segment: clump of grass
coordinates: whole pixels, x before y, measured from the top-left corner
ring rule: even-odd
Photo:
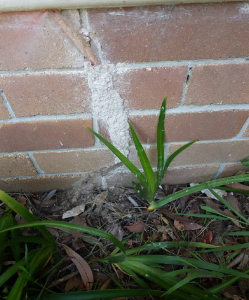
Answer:
[[[126,240],[121,242],[113,235],[102,230],[59,221],[40,221],[15,200],[4,192],[0,191],[0,200],[6,204],[7,208],[0,221],[0,299],[15,300],[41,300],[108,299],[118,297],[145,296],[152,297],[160,297],[164,299],[193,300],[208,299],[212,300],[221,299],[216,295],[225,288],[241,278],[249,278],[249,268],[242,272],[225,267],[227,263],[214,264],[202,260],[199,254],[203,252],[211,252],[215,253],[219,251],[227,252],[236,249],[235,255],[241,249],[249,247],[249,243],[220,247],[198,242],[174,241],[154,243],[150,242],[141,246],[126,250],[125,245]],[[136,282],[140,289],[125,289],[116,281],[118,289],[108,290],[93,290],[74,293],[57,293],[47,288],[44,279],[52,273],[61,262],[56,256],[57,250],[56,242],[45,226],[57,228],[64,231],[76,230],[109,240],[115,247],[114,252],[98,261],[105,265],[113,264]],[[213,188],[220,188],[224,185],[232,183],[249,181],[249,174],[214,180],[185,189],[163,198],[156,202],[153,202],[155,194],[172,160],[185,149],[196,141],[192,141],[180,148],[165,160],[164,155],[164,124],[166,105],[166,99],[164,99],[160,110],[157,129],[157,165],[156,178],[147,156],[131,124],[130,128],[132,136],[143,170],[144,174],[118,150],[102,137],[92,130],[88,129],[106,145],[124,164],[136,177],[141,184],[142,188],[132,180],[133,185],[140,195],[151,204],[147,210],[153,210],[182,197],[208,188],[217,199],[238,217],[236,221],[240,223],[247,229],[249,225],[249,221],[239,213],[213,190]],[[202,274],[223,278],[221,283],[209,289],[200,288],[190,284]],[[191,258],[187,257],[151,254],[151,250],[163,250],[168,253],[170,248],[182,247],[191,254]],[[187,215],[200,218],[222,220],[235,220],[207,207],[203,206],[201,207],[208,213],[204,215],[199,214]],[[32,227],[39,230],[41,237],[21,236],[19,228]],[[11,249],[13,263],[9,268],[4,267],[4,257],[6,253],[6,249]],[[17,225],[13,216],[13,211],[26,221],[26,224]],[[179,269],[166,272],[161,267],[167,264],[180,266]],[[225,233],[226,235],[249,236],[249,231]],[[51,268],[42,275],[42,272],[53,256],[54,260]],[[39,245],[36,249],[28,250],[27,242]],[[183,280],[177,277],[181,274],[187,275]],[[157,289],[151,289],[151,283],[156,284]],[[247,158],[242,164],[248,164]],[[189,248],[198,249],[191,252]],[[19,254],[23,248],[23,255]]]
[[[157,162],[156,179],[152,167],[142,145],[137,136],[135,131],[130,123],[129,124],[132,137],[134,142],[138,157],[141,163],[143,173],[127,158],[115,147],[100,135],[89,128],[85,128],[88,130],[104,143],[120,160],[137,179],[143,188],[140,188],[132,179],[131,181],[135,189],[141,197],[151,203],[148,209],[150,211],[158,208],[174,200],[186,195],[209,188],[217,188],[228,184],[240,182],[244,182],[249,180],[249,174],[242,175],[220,179],[210,181],[184,190],[159,200],[159,201],[153,203],[155,194],[167,170],[174,158],[191,145],[196,142],[196,140],[192,141],[181,147],[172,154],[165,161],[164,152],[164,128],[166,108],[166,98],[164,98],[160,110],[157,127]],[[242,160],[242,165],[249,166],[249,158]]]

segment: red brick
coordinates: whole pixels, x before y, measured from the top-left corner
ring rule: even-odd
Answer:
[[[229,104],[244,104],[249,103],[248,94],[249,96],[249,63],[244,63],[242,64],[214,65],[199,66],[193,67],[189,81],[184,104],[189,105]]]
[[[243,13],[242,7],[243,3],[211,3],[209,4],[192,4],[169,6],[156,6],[121,8],[99,9],[89,10],[89,20],[92,30],[96,32],[97,37],[102,47],[106,59],[113,62],[133,62],[175,60],[196,59],[206,59],[210,58],[214,59],[238,57],[248,57],[249,41],[246,37],[249,33],[249,23],[248,14]]]
[[[223,178],[227,177],[234,176],[239,172],[241,171],[243,172],[247,172],[249,171],[249,167],[245,167],[239,163],[237,164],[229,164],[225,165],[225,166],[221,173],[218,177],[219,178]]]
[[[72,42],[64,33],[60,27],[55,21],[54,16],[51,12],[46,11],[42,12],[31,12],[1,13],[0,16],[0,34],[1,38],[0,57],[0,70],[22,70],[26,68],[34,69],[57,68],[82,67],[84,63],[84,57],[78,50]]]
[[[155,145],[149,145],[151,146],[145,145],[143,146],[146,154],[152,167],[158,166],[157,165],[157,149]],[[139,168],[141,168],[141,164],[139,159],[137,155],[137,151],[136,151],[135,147],[130,147],[130,149],[128,158],[133,164]]]
[[[162,182],[164,183],[171,184],[197,183],[205,182],[206,181],[212,180],[218,169],[219,165],[209,165],[207,166],[193,166],[189,167],[169,168]],[[118,173],[116,172],[107,176],[106,179],[108,186],[132,186],[131,179],[135,180],[133,175],[127,171],[123,171]]]
[[[14,112],[17,117],[37,115],[66,114],[89,112],[90,109],[89,104],[90,93],[85,76],[79,72],[71,72],[69,73],[56,73],[52,74],[44,73],[36,73],[12,75],[4,75],[0,76],[0,85]]]
[[[9,117],[9,115],[6,109],[1,101],[0,102],[0,119],[8,119]]]
[[[93,146],[94,142],[93,135],[84,128],[84,126],[92,128],[92,118],[86,119],[78,119],[58,120],[12,123],[4,123],[0,124],[0,133],[1,139],[0,148],[0,152],[28,151],[35,150],[64,149],[62,148],[79,148]]]
[[[243,135],[245,137],[249,137],[249,125],[248,125]]]
[[[247,118],[248,118],[249,112],[244,110],[242,111],[237,110],[232,111],[228,110],[227,111],[191,113],[171,114],[166,115],[165,126],[165,140],[168,142],[175,142],[188,141],[197,139],[201,140],[222,139],[226,139],[231,138],[237,135]],[[138,136],[142,143],[152,143],[156,142],[156,131],[158,116],[154,115],[131,115],[130,120]]]
[[[163,99],[167,95],[167,107],[174,107],[179,105],[181,99],[184,80],[185,80],[187,70],[186,66],[182,66],[178,67],[172,67],[168,68],[162,67],[125,70],[125,72],[116,74],[115,81],[115,87],[120,95],[125,101],[128,108],[137,110],[140,109],[156,109],[160,108]]]
[[[71,188],[74,183],[80,182],[87,176],[84,174],[69,174],[67,175],[58,175],[44,176],[26,177],[16,178],[0,179],[0,189],[6,192],[17,192],[22,191],[31,192],[50,191],[54,189],[62,190],[66,190]]]
[[[205,164],[215,163],[236,162],[240,161],[249,155],[248,148],[249,150],[249,141],[243,140],[239,141],[218,142],[202,143],[196,143],[192,145],[179,154],[173,161],[171,165],[176,166],[184,165]],[[185,144],[174,144],[169,146],[169,155],[184,145]]]
[[[33,175],[37,174],[37,172],[30,159],[27,154],[22,154],[2,155],[0,155],[0,166],[1,164],[0,173],[0,177],[5,177],[22,176]]]
[[[85,150],[73,150],[67,151],[45,152],[41,152],[33,153],[33,156],[38,165],[43,172],[52,174],[55,173],[80,172],[87,172],[96,170],[114,163],[114,156],[109,149],[87,149]]]
[[[219,165],[210,165],[206,166],[199,166],[185,167],[173,168],[169,168],[163,180],[163,183],[172,184],[194,183],[200,183],[212,180],[214,176],[218,170]]]

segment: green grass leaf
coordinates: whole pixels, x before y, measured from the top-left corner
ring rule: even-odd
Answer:
[[[40,245],[49,243],[47,239],[42,237],[24,236],[20,236],[13,239],[7,241],[3,244],[0,244],[0,251],[4,249],[9,246],[11,246],[15,247],[17,244],[22,243],[31,243],[42,244]]]
[[[201,205],[200,207],[202,207],[200,208],[208,212],[217,214],[221,216],[222,216],[228,220],[231,220],[236,221],[242,224],[248,224],[235,218],[235,215],[234,218],[227,216],[219,212],[218,213],[215,209],[209,208],[211,207]]]
[[[220,196],[214,191],[210,188],[208,188],[211,193],[224,205],[236,215],[241,219],[244,220],[244,221],[247,225],[248,223],[247,219],[238,212],[224,199]]]
[[[237,189],[232,188],[228,187],[218,187],[215,189],[224,190],[228,192],[238,193],[245,194],[249,194],[249,190]]]
[[[244,166],[249,167],[249,157],[246,158],[242,160],[241,159],[241,164]]]
[[[135,259],[125,262],[126,266],[136,273],[137,273],[167,290],[179,282],[179,280],[172,276],[168,276],[165,280],[164,276],[165,272],[156,268],[149,267],[140,261]],[[177,290],[173,292],[175,299],[179,300],[180,299],[188,300],[205,299],[216,300],[218,298],[205,291],[200,290],[190,285],[186,284],[180,288],[182,289]],[[149,258],[153,256],[148,256]]]
[[[164,166],[164,124],[165,120],[166,102],[166,97],[165,97],[162,103],[159,116],[157,128],[157,184],[159,185],[164,175],[164,170],[163,172]]]
[[[227,252],[233,250],[248,248],[249,248],[249,243],[243,243],[245,244],[232,245],[230,246],[218,247],[214,249],[209,249],[201,251],[203,252],[218,252],[222,251]],[[223,234],[223,236],[226,235],[228,234]],[[228,235],[230,235],[229,233]]]
[[[197,242],[189,242],[182,241],[178,242],[163,242],[149,243],[145,245],[127,250],[125,254],[129,255],[137,253],[144,251],[147,251],[161,249],[167,249],[172,248],[179,247],[202,248],[217,248],[217,246],[209,244]]]
[[[150,297],[152,296],[156,296],[160,297],[162,294],[162,292],[157,290],[145,289],[141,290],[137,289],[118,289],[110,290],[106,289],[108,290],[97,290],[82,292],[63,293],[53,294],[47,294],[43,296],[41,296],[40,300],[86,300],[107,299],[123,297],[127,297],[146,296]],[[28,300],[36,300],[36,296],[30,296],[32,297],[28,297]]]
[[[7,194],[0,190],[0,200],[6,204],[6,205],[20,216],[27,222],[33,222],[37,221],[37,218],[33,215],[24,207],[14,199]],[[55,241],[53,236],[48,232],[44,226],[41,226],[37,228],[42,234],[45,238],[46,238],[52,243],[56,242]]]
[[[44,226],[48,226],[60,229],[65,231],[72,230],[77,230],[83,232],[101,237],[106,239],[110,241],[118,247],[121,251],[125,253],[125,248],[124,246],[115,236],[100,229],[97,229],[84,226],[65,222],[59,221],[36,221],[38,222],[33,222],[25,224],[18,225],[4,230],[2,232],[6,231],[7,230],[11,230],[28,227],[38,227],[42,225]]]
[[[147,191],[148,188],[148,184],[144,176],[135,165],[131,162],[115,147],[105,139],[97,133],[87,127],[84,127],[93,134],[108,147],[111,152],[118,157],[123,164],[131,171],[141,184]]]
[[[247,231],[237,231],[239,232],[233,232],[225,233],[221,236],[249,236],[249,232]]]
[[[181,147],[169,156],[169,157],[166,161],[164,168],[164,171],[163,176],[164,176],[169,166],[175,157],[177,156],[184,150],[190,146],[194,143],[198,141],[197,140],[193,140],[195,141],[192,141]]]
[[[152,262],[161,264],[180,265],[185,265],[187,261],[192,267],[193,266],[197,268],[218,272],[229,275],[237,276],[245,278],[249,278],[249,276],[241,272],[211,263],[191,258],[184,258],[171,256],[157,255],[143,255],[139,256],[133,256],[135,257],[128,256],[125,261],[132,262],[140,262],[145,264],[148,262]]]
[[[149,189],[147,187],[146,189],[149,196],[151,202],[153,199],[153,194],[155,184],[155,180],[153,171],[147,156],[136,134],[131,124],[129,122],[130,129],[137,153],[138,156],[145,175],[146,179],[148,183]]]
[[[213,276],[224,277],[224,275],[220,273],[216,272],[208,272],[203,270],[201,271],[195,271],[191,274],[187,276],[187,277],[180,281],[172,287],[166,291],[163,295],[164,296],[166,296],[179,289],[186,284],[204,274],[207,275]]]
[[[137,185],[139,184],[136,184],[132,179],[131,181],[134,188],[137,192],[143,199],[148,200],[148,195],[145,194],[143,190],[141,190],[141,188]]]
[[[153,203],[148,207],[148,211],[154,210],[160,208],[160,207],[184,196],[203,190],[203,189],[214,188],[228,184],[239,182],[249,181],[249,174],[243,174],[245,175],[241,175],[225,178],[217,179],[204,183],[191,187],[184,189],[173,194],[163,198]]]
[[[227,220],[229,218],[225,217],[221,217],[216,215],[200,214],[190,214],[192,213],[188,214],[177,213],[173,215],[180,215],[192,217],[211,219],[223,220]],[[206,206],[202,206],[202,208],[204,207]]]

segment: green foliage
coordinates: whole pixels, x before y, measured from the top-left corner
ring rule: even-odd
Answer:
[[[148,211],[154,210],[159,208],[162,206],[182,197],[205,189],[219,188],[221,186],[234,183],[249,181],[249,174],[243,174],[245,175],[241,175],[229,177],[225,178],[217,179],[204,183],[191,187],[184,189],[173,194],[163,198],[158,201],[153,203],[148,207]]]
[[[246,158],[241,161],[241,163],[242,165],[248,167],[249,167],[249,157]]]
[[[157,127],[157,162],[156,181],[152,167],[145,152],[143,147],[138,138],[135,131],[130,123],[129,124],[132,137],[137,153],[139,159],[144,173],[144,176],[140,171],[140,170],[115,147],[105,139],[97,133],[90,129],[85,128],[93,134],[108,147],[133,174],[137,179],[143,188],[142,190],[133,180],[131,180],[134,187],[141,197],[150,202],[154,201],[154,196],[169,166],[173,159],[185,149],[197,141],[193,141],[187,144],[176,151],[165,161],[164,156],[164,126],[166,107],[166,98],[164,98],[160,110],[158,122]]]
[[[19,225],[14,224],[10,209],[7,209],[0,221],[0,237],[3,243],[1,244],[0,251],[4,251],[9,247],[28,242],[42,244],[42,246],[29,252],[25,243],[25,253],[23,258],[19,260],[0,275],[0,287],[5,286],[9,279],[13,278],[19,271],[19,275],[15,281],[6,299],[9,300],[24,300],[27,296],[29,300],[35,300],[38,296],[29,296],[33,286],[40,287],[39,293],[40,300],[45,299],[55,300],[60,299],[87,299],[108,299],[116,297],[147,296],[157,296],[162,298],[182,300],[210,299],[213,300],[220,299],[215,295],[229,285],[241,278],[249,278],[249,268],[242,272],[228,268],[224,265],[218,265],[198,259],[198,250],[195,250],[194,258],[187,258],[178,256],[158,255],[140,255],[141,252],[178,247],[189,249],[190,248],[195,248],[202,252],[228,251],[231,249],[239,249],[248,247],[248,243],[243,245],[236,245],[225,247],[219,247],[205,243],[180,241],[178,242],[168,242],[150,243],[125,251],[124,244],[126,240],[122,242],[118,241],[114,236],[102,230],[86,227],[70,223],[54,221],[34,221]],[[41,271],[50,259],[55,249],[54,241],[52,241],[45,226],[58,228],[67,232],[73,230],[78,230],[111,241],[116,247],[114,251],[104,259],[99,260],[104,264],[114,264],[127,275],[131,277],[141,288],[137,290],[121,289],[121,288],[110,290],[96,290],[73,293],[56,293],[49,290],[39,283],[39,280],[50,274],[61,261],[41,276]],[[189,284],[202,274],[223,278],[223,282],[208,290],[204,290]],[[20,236],[13,239],[11,233],[16,232],[21,228],[30,227],[38,228],[43,235],[41,238]],[[245,218],[234,210],[225,200],[221,198],[211,189],[210,190],[223,204],[237,215],[242,222],[248,222]],[[164,264],[182,266],[182,268],[168,272],[164,271],[160,266]],[[23,207],[20,214],[30,220],[36,217],[30,218],[29,212]],[[248,231],[228,233],[225,235],[249,235]],[[154,283],[158,286],[159,290],[152,290],[150,287],[150,282]],[[188,274],[185,278],[181,280],[177,276],[180,274]],[[11,199],[12,208],[19,209],[15,205],[15,200]],[[202,215],[206,218],[214,218],[215,215]],[[229,218],[222,215],[222,219]]]

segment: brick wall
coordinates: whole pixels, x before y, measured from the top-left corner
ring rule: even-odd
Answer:
[[[83,127],[88,126],[103,135],[139,166],[129,132],[128,121],[132,123],[145,147],[151,163],[156,166],[155,136],[159,107],[164,96],[168,96],[165,131],[167,156],[185,142],[195,139],[201,140],[175,159],[164,180],[169,183],[199,182],[219,177],[232,175],[243,169],[238,162],[249,155],[249,4],[242,3],[204,4],[80,10],[56,12],[52,11],[38,12],[0,13],[0,93],[0,188],[6,191],[28,190],[32,191],[47,190],[54,188],[65,188],[85,177],[88,173],[117,163],[112,154]],[[131,176],[123,167],[101,172],[95,183],[104,185],[129,184]]]

